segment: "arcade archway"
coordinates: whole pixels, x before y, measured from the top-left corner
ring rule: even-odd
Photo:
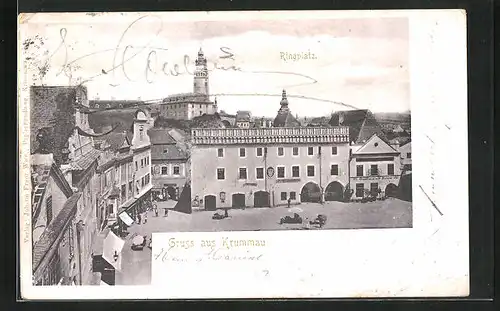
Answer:
[[[334,181],[329,184],[326,188],[325,193],[325,201],[342,201],[343,199],[343,195],[344,189],[342,185],[338,181]]]
[[[321,200],[321,190],[319,186],[316,183],[312,182],[307,182],[303,187],[300,194],[301,198],[301,202],[310,202],[319,203]]]
[[[398,192],[398,188],[395,184],[391,183],[387,185],[385,189],[385,196],[388,197],[397,197]]]

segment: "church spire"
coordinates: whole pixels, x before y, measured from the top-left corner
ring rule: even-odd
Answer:
[[[288,102],[286,92],[286,90],[283,90],[282,93],[282,100],[280,102],[281,107],[280,110],[288,110]]]

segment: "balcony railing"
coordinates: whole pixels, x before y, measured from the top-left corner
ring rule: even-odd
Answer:
[[[191,134],[192,144],[246,144],[275,143],[345,143],[349,142],[349,127],[343,127],[315,128],[311,127],[309,128],[253,128],[249,129],[241,128],[224,128],[220,129],[210,128],[200,128],[192,129]]]

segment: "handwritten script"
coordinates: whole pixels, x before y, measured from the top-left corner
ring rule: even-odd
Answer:
[[[171,238],[168,241],[168,246],[164,247],[159,247],[159,249],[154,249],[153,254],[153,260],[157,261],[166,262],[191,263],[195,262],[220,261],[258,261],[262,260],[264,255],[263,250],[266,246],[266,240],[241,239],[237,240],[224,237],[219,240],[202,240],[198,241],[192,240],[182,240]]]
[[[61,28],[59,32],[60,42],[56,50],[47,56],[47,62],[57,54],[62,52],[62,64],[55,75],[63,74],[70,79],[70,84],[74,83],[73,79],[75,68],[81,69],[81,61],[86,60],[97,64],[104,54],[113,53],[112,63],[86,77],[80,77],[76,79],[79,85],[91,81],[98,77],[106,75],[112,76],[111,86],[115,87],[120,85],[118,74],[119,72],[126,81],[136,82],[141,80],[151,84],[155,81],[154,77],[164,75],[168,76],[193,75],[194,73],[191,67],[193,62],[190,56],[186,54],[182,57],[182,64],[163,59],[159,53],[169,51],[168,47],[157,47],[152,45],[153,40],[159,38],[163,28],[162,20],[157,16],[145,15],[131,22],[120,36],[116,46],[87,53],[74,58],[70,58],[69,51],[74,49],[67,42],[71,34],[68,28]],[[222,45],[219,49],[219,55],[214,59],[207,59],[207,71],[223,70],[250,73],[292,75],[301,77],[308,80],[303,84],[313,84],[318,82],[314,78],[300,73],[280,71],[251,71],[245,70],[236,64],[236,53],[229,47]],[[140,29],[140,24],[147,21],[150,26],[152,22],[156,27],[153,37],[146,44],[142,45],[127,42],[126,38],[132,36],[130,34],[134,28]],[[142,73],[137,73],[136,65],[133,70],[129,66],[131,60],[135,59],[140,55],[145,56]],[[25,42],[24,47],[26,51],[31,46]],[[135,36],[130,42],[138,42]],[[45,76],[46,72],[44,71],[38,74]],[[42,70],[47,70],[48,66],[44,66]]]

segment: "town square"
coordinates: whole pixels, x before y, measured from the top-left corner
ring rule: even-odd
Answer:
[[[211,50],[199,44],[185,49],[187,74],[177,78],[175,89],[171,84],[157,85],[149,90],[150,79],[142,89],[130,87],[101,98],[97,91],[115,90],[120,87],[112,83],[81,82],[64,84],[36,83],[29,85],[32,248],[33,285],[148,285],[151,281],[152,235],[158,232],[206,232],[320,230],[361,230],[413,228],[412,189],[411,111],[406,98],[407,86],[395,102],[385,103],[393,97],[370,85],[344,92],[347,102],[337,101],[336,94],[326,92],[330,86],[318,89],[318,93],[325,92],[321,99],[307,94],[307,86],[292,85],[290,79],[315,80],[307,74],[298,74],[293,70],[228,70],[210,67],[214,53],[223,50],[227,55],[220,62],[236,57],[234,50],[227,47]],[[312,48],[298,56],[286,53],[286,60],[278,66],[315,66],[318,71],[327,65],[309,65],[322,61],[323,54]],[[44,45],[44,38],[34,35],[24,41],[25,54]],[[371,96],[355,97],[362,88],[375,92],[379,106],[370,105]],[[365,82],[350,77],[336,89],[346,89]],[[100,69],[99,77],[112,77],[114,70]],[[227,78],[228,73],[250,82],[238,86],[235,78]],[[40,64],[32,64],[34,73]],[[255,73],[261,78],[248,78]],[[239,92],[227,90],[241,87]],[[275,61],[281,61],[277,51]],[[46,78],[42,69],[40,78]]]

